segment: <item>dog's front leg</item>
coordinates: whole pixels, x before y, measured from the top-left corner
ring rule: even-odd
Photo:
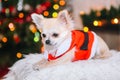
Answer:
[[[54,66],[59,65],[65,64],[72,61],[74,54],[75,48],[74,48],[61,57],[57,59],[48,61],[48,60],[44,58],[35,64],[34,67],[35,70],[39,70],[45,68]]]
[[[53,66],[58,65],[60,61],[58,60],[60,59],[54,60],[48,61],[48,60],[44,58],[44,59],[41,60],[33,65],[33,69],[36,70],[41,70],[41,69]]]

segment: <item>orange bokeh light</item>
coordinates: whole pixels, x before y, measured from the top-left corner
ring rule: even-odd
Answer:
[[[7,41],[8,41],[6,37],[3,37],[2,40],[5,44]]]
[[[24,14],[23,13],[19,13],[18,17],[19,15],[19,18],[23,18],[24,16]]]
[[[60,0],[59,2],[60,6],[64,6],[66,4],[64,0]]]

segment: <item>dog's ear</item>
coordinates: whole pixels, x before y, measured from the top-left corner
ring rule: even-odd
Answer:
[[[74,27],[74,23],[69,14],[67,10],[62,10],[64,11],[60,11],[58,15],[58,20],[62,21],[62,23],[64,23],[68,25],[67,28],[71,29],[71,31]]]
[[[39,30],[42,26],[41,21],[45,18],[43,16],[35,13],[34,12],[31,16],[31,17],[33,21],[36,25]]]
[[[66,10],[62,10],[64,11],[60,11],[58,15],[58,19],[61,20],[61,21],[66,23],[67,25],[68,21],[68,16],[69,18],[68,11]]]

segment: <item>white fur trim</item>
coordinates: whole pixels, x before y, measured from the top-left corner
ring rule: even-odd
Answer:
[[[98,41],[96,33],[92,32],[94,36],[94,39],[91,51],[91,55],[90,55],[89,59],[93,58],[97,50]]]
[[[67,51],[70,47],[72,39],[71,37],[67,39],[63,42],[62,43],[58,49],[56,54],[55,57],[57,57],[61,55]]]

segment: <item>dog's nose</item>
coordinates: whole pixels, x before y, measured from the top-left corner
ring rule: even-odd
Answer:
[[[50,40],[46,40],[45,44],[46,42],[46,44],[50,44]]]

